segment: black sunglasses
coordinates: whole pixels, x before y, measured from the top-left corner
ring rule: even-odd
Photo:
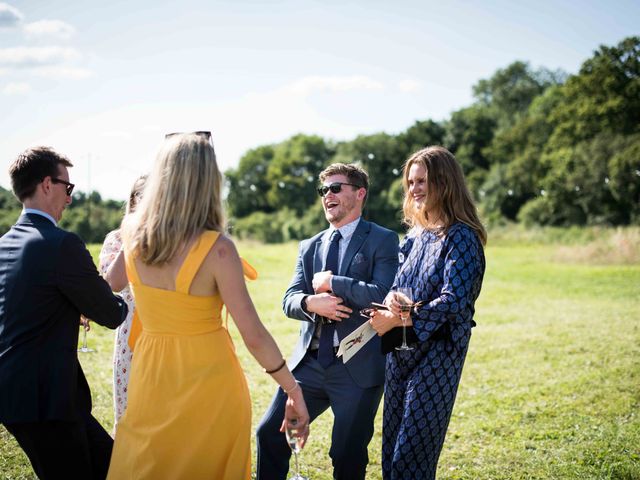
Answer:
[[[51,178],[52,183],[58,184],[62,184],[66,186],[66,192],[67,196],[71,196],[73,192],[75,185],[75,184],[66,181],[58,178],[52,177]]]
[[[207,140],[211,141],[211,132],[209,131],[196,131],[194,132],[175,132],[169,133],[165,135],[165,139],[168,139],[172,137],[177,135],[192,134],[197,135],[203,137]]]
[[[335,182],[329,185],[325,185],[317,188],[317,193],[318,191],[319,196],[323,197],[330,191],[334,194],[338,194],[341,190],[343,185],[347,185],[352,186],[358,188],[365,188],[361,186],[351,183]]]

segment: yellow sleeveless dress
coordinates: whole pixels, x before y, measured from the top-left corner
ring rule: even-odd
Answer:
[[[207,231],[196,241],[177,274],[175,292],[141,284],[132,256],[125,255],[127,274],[131,284],[142,329],[135,345],[129,384],[127,409],[117,426],[113,451],[108,476],[109,480],[147,479],[217,479],[240,480],[250,478],[250,454],[251,408],[248,387],[228,332],[222,324],[221,311],[223,304],[220,296],[195,296],[189,294],[190,285],[207,254],[219,236],[219,232]]]

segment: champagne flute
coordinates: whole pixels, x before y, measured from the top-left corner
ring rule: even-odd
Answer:
[[[409,350],[413,350],[413,347],[408,346],[406,340],[406,323],[413,305],[412,297],[413,297],[412,289],[409,287],[400,287],[395,290],[395,299],[400,305],[400,314],[403,326],[402,327],[402,344],[395,349],[397,350],[404,351]]]
[[[81,317],[81,322],[80,322],[83,328],[83,343],[81,348],[78,348],[78,352],[83,353],[89,353],[94,352],[94,350],[87,347],[87,333],[90,327],[89,324],[89,319],[85,318],[86,317]]]
[[[294,454],[295,458],[295,475],[288,480],[309,480],[308,478],[303,476],[299,473],[298,454],[301,450],[300,444],[302,439],[297,435],[301,433],[297,427],[297,421],[293,418],[287,425],[285,432],[287,441],[289,446]]]

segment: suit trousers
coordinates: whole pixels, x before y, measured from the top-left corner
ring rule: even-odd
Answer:
[[[374,421],[383,390],[383,385],[366,388],[362,388],[355,384],[340,358],[335,359],[326,369],[321,366],[314,354],[308,352],[293,372],[302,389],[304,398],[312,421],[330,407],[335,415],[329,455],[332,461],[334,479],[343,480],[352,480],[365,479],[368,456],[367,448],[374,431]],[[279,387],[257,430],[257,480],[285,480],[288,472],[291,453],[284,434],[279,431],[283,419],[287,396]],[[314,441],[312,432],[310,441]]]
[[[86,479],[101,480],[105,479],[108,471],[113,442],[110,436],[91,414],[78,421],[47,421],[4,424],[6,428],[15,438],[28,457],[36,474],[40,480],[75,479]]]

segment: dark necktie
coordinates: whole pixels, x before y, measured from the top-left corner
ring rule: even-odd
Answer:
[[[325,322],[322,326],[319,344],[318,360],[323,368],[327,368],[332,362],[335,357],[333,342],[335,327],[334,322]],[[335,230],[331,236],[325,264],[323,271],[331,270],[334,275],[338,275],[339,251],[339,242],[342,237],[339,231]]]

